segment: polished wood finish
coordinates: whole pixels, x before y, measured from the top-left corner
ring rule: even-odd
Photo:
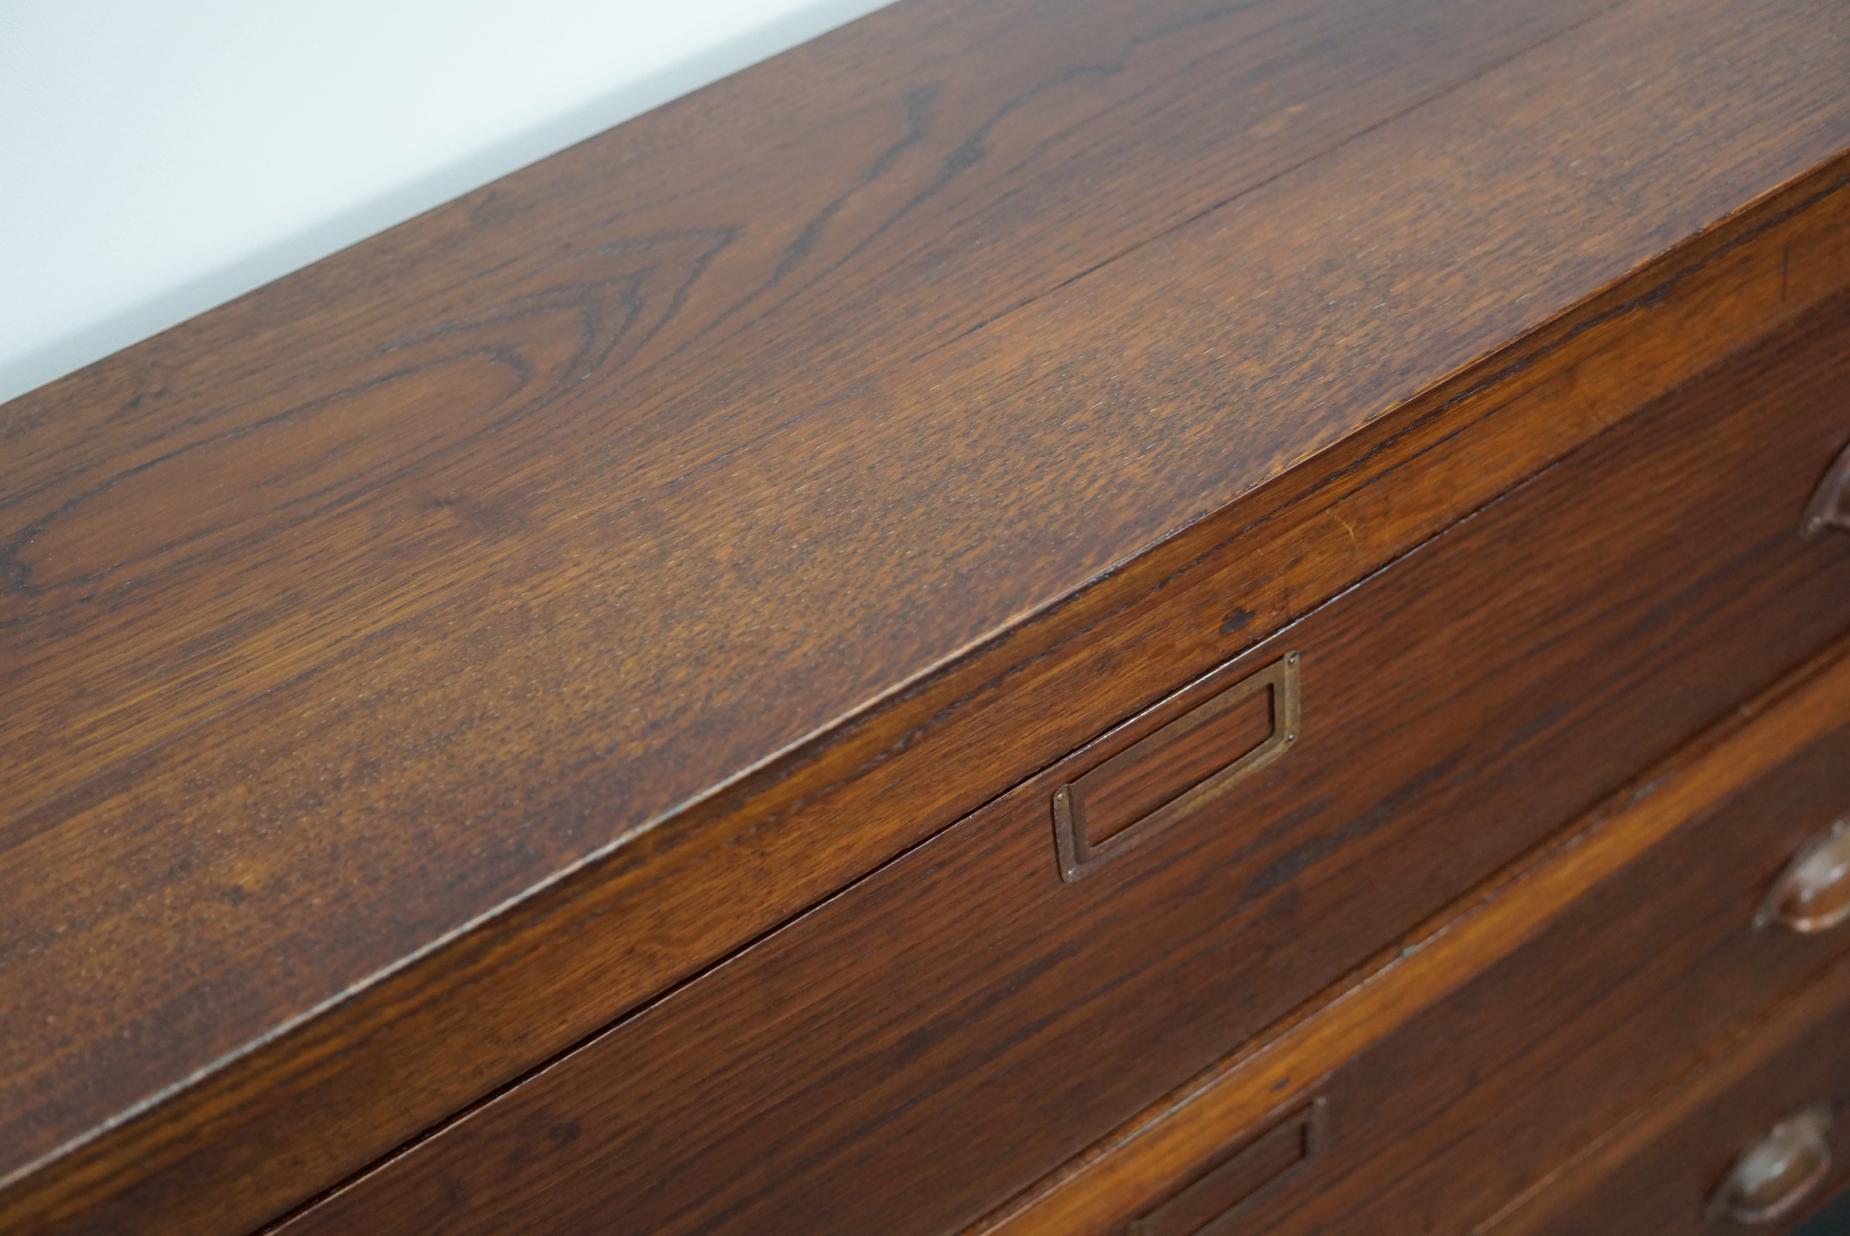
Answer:
[[[1679,1064],[1850,947],[1850,936],[1769,933],[1753,925],[1755,906],[1787,861],[1850,796],[1850,644],[1841,644],[1824,661],[1735,713],[1688,750],[1651,769],[1534,857],[1378,955],[1353,986],[1335,990],[1274,1037],[1191,1080],[992,1216],[983,1227],[994,1236],[1070,1236],[1113,1231],[1276,1117],[1315,1098],[1329,1107],[1322,1162],[1244,1214],[1245,1230],[1272,1232],[1464,1232],[1485,1221],[1666,1085]],[[1649,1224],[1635,1228],[1590,1226],[1582,1232],[1656,1231]]]
[[[1850,1101],[1850,963],[1839,963],[1835,969],[1749,1030],[1723,1040],[1623,1123],[1589,1146],[1487,1229],[1499,1236],[1578,1236],[1598,1232],[1710,1233],[1779,1232],[1796,1226],[1805,1213],[1850,1181],[1850,1146],[1845,1140],[1842,1119]],[[1734,1207],[1727,1187],[1744,1154],[1751,1152],[1776,1126],[1822,1108],[1834,1116],[1822,1133],[1831,1158],[1807,1180],[1803,1165],[1795,1165],[1805,1190],[1781,1208],[1775,1198],[1761,1198],[1760,1210],[1775,1210],[1758,1226],[1745,1226],[1726,1212]]]
[[[1241,1222],[1254,1203],[1289,1183],[1297,1175],[1315,1168],[1326,1137],[1327,1105],[1318,1100],[1289,1115],[1242,1146],[1237,1147],[1140,1217],[1127,1228],[1127,1236],[1217,1236]]]
[[[272,1219],[549,1061],[1393,560],[1684,381],[1850,284],[1840,12],[1830,0],[1585,2],[1088,0],[1077,5],[908,0],[0,408],[0,1008],[0,1226],[30,1230],[243,1230]],[[1740,669],[1740,690],[1815,638]],[[1397,895],[1408,913],[1439,893],[1439,877]]]
[[[969,1222],[1436,910],[1850,624],[1850,545],[1806,544],[1795,528],[1815,475],[1843,438],[1841,391],[1850,385],[1850,300],[1838,300],[1662,400],[1525,486],[1221,668],[1170,703],[1101,738],[844,894],[419,1148],[324,1211],[309,1230],[336,1231],[364,1220],[397,1231],[490,1231],[517,1219],[527,1230],[933,1232]],[[1301,650],[1302,730],[1290,753],[1080,884],[1061,883],[1048,830],[1050,794],[1154,731]],[[575,1129],[569,1144],[537,1154],[543,1129]],[[1773,874],[1768,871],[1737,920],[1745,927]]]

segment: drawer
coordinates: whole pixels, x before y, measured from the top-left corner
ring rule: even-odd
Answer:
[[[1466,1232],[1542,1181],[1666,1080],[1678,1063],[1850,951],[1850,924],[1831,920],[1850,900],[1850,643],[1837,659],[1772,692],[1752,710],[1659,765],[1476,902],[1415,938],[1400,959],[1262,1049],[1231,1061],[1112,1140],[1112,1145],[996,1220],[997,1234],[1119,1232],[1158,1236],[1170,1214],[1189,1214],[1192,1233],[1222,1216],[1239,1231],[1349,1233]]]
[[[489,1230],[517,1215],[528,1230],[938,1231],[972,1220],[1299,1003],[1548,834],[1850,624],[1850,537],[1800,538],[1800,516],[1850,431],[1850,312],[1839,302],[1722,365],[1224,666],[1199,668],[1187,686],[297,1218],[297,1230]]]
[[[1587,1236],[1594,1233],[1720,1234],[1788,1231],[1850,1179],[1850,963],[1845,962],[1747,1031],[1717,1044],[1651,1100],[1556,1173],[1551,1181],[1486,1230],[1501,1236]]]

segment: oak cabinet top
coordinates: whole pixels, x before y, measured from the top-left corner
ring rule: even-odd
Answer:
[[[0,408],[0,1181],[129,1125],[244,1058],[309,1060],[307,1027],[360,993],[423,968],[513,966],[496,948],[557,889],[618,878],[647,930],[629,926],[636,998],[739,940],[698,928],[713,836],[774,883],[815,860],[780,831],[812,792],[910,742],[886,711],[1016,631],[1201,519],[1290,476],[1315,479],[1327,451],[1466,368],[1494,382],[1499,350],[1801,176],[1829,176],[1850,140],[1850,18],[1838,0],[1590,0],[983,3],[907,0],[497,182]],[[890,852],[901,824],[872,815],[841,831],[845,863]],[[553,1051],[544,1025],[505,1058]],[[460,1070],[459,1094],[500,1080]]]

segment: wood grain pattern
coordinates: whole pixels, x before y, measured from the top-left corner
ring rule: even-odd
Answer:
[[[1083,749],[759,944],[385,1166],[292,1225],[302,1232],[490,1232],[516,1223],[529,1232],[933,1233],[968,1223],[1387,944],[1850,625],[1850,545],[1806,544],[1796,529],[1808,492],[1847,432],[1839,394],[1850,382],[1850,300],[1837,300],[1696,381],[1216,672],[1233,682],[1300,649],[1304,721],[1294,750],[1213,803],[1076,885],[1059,880],[1049,833],[1049,794],[1098,757]],[[1766,855],[1766,878],[1743,894],[1742,926],[1796,841]]]
[[[1251,568],[1198,641],[1234,650],[1590,433],[1607,416],[1842,282],[1834,164],[1568,321],[1557,316],[1844,149],[1840,8],[1793,0],[1744,16],[1729,6],[1316,3],[987,6],[916,0],[480,192],[0,410],[0,614],[7,862],[0,873],[0,996],[16,1015],[0,1043],[0,1221],[24,1227],[156,1213],[207,1231],[257,1223],[861,873],[1161,689],[1163,668],[1128,668],[1086,705],[1041,720],[1045,674],[1118,650],[1140,618],[1114,616],[1166,573]],[[1571,393],[1571,419],[1513,408],[1547,375],[1569,384],[1616,320],[1661,337],[1629,373]],[[1490,411],[1464,394],[1495,377],[1499,413],[1429,488],[1384,510],[1366,482]],[[1741,300],[1639,300],[1722,269]],[[1436,395],[1433,384],[1540,325],[1542,335]],[[893,810],[888,777],[930,787]],[[1322,467],[1257,490],[1319,449]],[[1319,525],[1345,499],[1372,518]]]
[[[1749,1022],[1771,999],[1850,947],[1850,937],[1800,937],[1752,928],[1756,900],[1787,858],[1850,800],[1850,645],[1839,643],[1814,665],[1740,710],[1688,750],[1643,774],[1553,845],[1383,953],[1356,986],[1313,1006],[1275,1039],[1213,1066],[990,1218],[982,1228],[993,1236],[1111,1233],[1275,1117],[1319,1096],[1330,1109],[1321,1165],[1241,1216],[1251,1231],[1286,1232],[1470,1231],[1523,1191],[1537,1189],[1612,1125],[1664,1087],[1689,1055]]]
[[[1740,1226],[1706,1217],[1705,1206],[1737,1154],[1775,1123],[1805,1105],[1823,1101],[1841,1113],[1850,1102],[1850,1055],[1842,1047],[1850,1038],[1850,963],[1842,963],[1758,1024],[1716,1045],[1650,1102],[1559,1170],[1548,1184],[1483,1230],[1500,1234],[1553,1233],[1563,1236],[1648,1230],[1669,1235],[1741,1231]],[[1833,1170],[1813,1198],[1814,1206],[1850,1180],[1850,1157],[1842,1154],[1843,1134],[1838,1128]],[[1776,1232],[1798,1226],[1804,1211],[1785,1222],[1754,1230]]]
[[[1265,1130],[1152,1207],[1128,1228],[1125,1236],[1226,1236],[1251,1213],[1252,1206],[1317,1167],[1327,1136],[1327,1105],[1315,1100]]]

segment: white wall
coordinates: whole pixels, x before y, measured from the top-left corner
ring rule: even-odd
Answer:
[[[0,0],[0,402],[535,159],[877,7],[880,0],[118,0]]]

